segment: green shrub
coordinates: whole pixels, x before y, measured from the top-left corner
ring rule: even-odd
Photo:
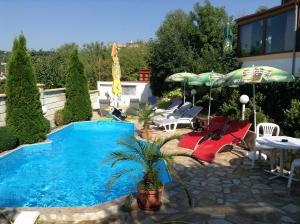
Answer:
[[[300,100],[294,99],[291,100],[291,105],[289,109],[285,109],[284,112],[284,117],[283,128],[287,134],[297,137],[300,135]]]
[[[219,111],[220,114],[224,116],[231,116],[235,115],[232,113],[236,112],[235,113],[236,118],[238,115],[238,111],[239,111],[238,107],[239,91],[235,89],[231,92],[231,93],[228,99],[224,101],[224,103],[220,106]]]
[[[157,107],[162,109],[166,109],[170,104],[171,103],[171,99],[165,98],[166,97],[161,97],[157,102]]]
[[[67,72],[66,83],[66,100],[63,117],[64,117],[64,123],[68,123],[78,121],[90,120],[92,116],[92,110],[90,97],[88,87],[88,83],[87,78],[84,71],[84,67],[78,56],[78,50],[74,47],[70,55],[68,68]]]
[[[6,82],[6,116],[7,125],[14,129],[21,144],[26,143],[33,143],[41,141],[45,139],[50,127],[49,121],[42,115],[42,108],[40,100],[40,95],[37,86],[36,79],[31,62],[31,59],[26,48],[26,38],[21,34],[14,42],[11,56],[9,62],[8,76]]]
[[[8,127],[0,127],[0,152],[1,152],[15,148],[17,145],[18,147],[18,139],[13,129]]]
[[[182,90],[181,88],[176,88],[178,89],[175,89],[171,91],[165,93],[164,92],[163,97],[173,100],[172,99],[178,98],[182,98],[183,97]]]
[[[57,110],[54,115],[54,121],[56,126],[60,126],[64,125],[63,113],[63,109],[59,109],[61,110]]]
[[[179,99],[183,97],[182,90],[183,89],[178,88],[177,89],[167,92],[164,93],[162,97],[160,97],[157,103],[157,107],[162,109],[166,109],[171,103],[173,99],[179,98]]]
[[[262,112],[256,112],[256,125],[260,123],[268,122],[267,121],[267,116]],[[254,116],[253,111],[250,112],[252,112],[249,116],[249,121],[253,123],[254,126]]]

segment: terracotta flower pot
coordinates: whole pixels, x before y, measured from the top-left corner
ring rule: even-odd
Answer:
[[[158,191],[151,191],[143,190],[138,187],[138,203],[140,208],[144,210],[153,211],[159,210],[161,206],[162,202],[161,202],[162,200],[163,186],[159,188]]]
[[[143,129],[141,131],[141,136],[142,138],[147,140],[150,141],[152,140],[152,130],[150,129],[149,128],[147,132],[145,131],[147,130]],[[148,134],[146,133],[148,132]]]

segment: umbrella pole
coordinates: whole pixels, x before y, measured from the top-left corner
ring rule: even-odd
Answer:
[[[210,117],[211,103],[211,96],[212,86],[210,86],[209,100],[208,114],[208,126],[210,122]]]
[[[184,102],[185,104],[185,99],[186,101],[185,96],[185,80],[184,83],[184,97],[183,95]]]
[[[254,117],[254,131],[256,134],[256,109],[255,94],[255,84],[253,84],[253,103]]]

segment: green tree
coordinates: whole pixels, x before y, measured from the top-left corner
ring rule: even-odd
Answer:
[[[76,47],[74,47],[69,57],[69,63],[67,72],[66,83],[66,101],[63,114],[64,114],[64,122],[67,123],[78,121],[89,120],[92,115],[92,110],[87,79],[84,71],[84,67],[83,63],[79,60],[78,51]]]
[[[121,71],[122,75],[121,79],[124,80],[133,81],[138,80],[139,76],[139,69],[148,67],[148,62],[147,64],[148,58],[148,44],[141,42],[138,43],[140,44],[136,47],[132,47],[124,48],[120,49],[119,54],[119,58],[121,66]]]
[[[101,80],[111,80],[111,65],[110,52],[108,48],[103,43],[95,42],[94,43],[86,44],[83,47],[80,52],[80,57],[85,67],[86,73],[88,80],[89,86],[92,90],[97,88],[97,80],[100,80],[100,76],[101,78],[105,78]],[[105,74],[103,77],[103,73]],[[110,77],[110,79],[107,78]],[[105,66],[108,65],[110,66]]]
[[[38,83],[42,83],[45,84],[45,88],[49,89],[54,88],[59,88],[64,87],[65,83],[65,79],[67,70],[67,58],[65,54],[60,53],[56,50],[57,51],[44,52],[46,51],[32,51],[31,54],[36,75],[37,75],[37,79]]]
[[[192,28],[193,30],[192,22],[191,18],[181,10],[177,10],[168,14],[156,33],[157,39],[150,43],[149,56],[149,64],[152,73],[150,81],[152,90],[155,95],[161,95],[163,91],[170,89],[171,84],[164,82],[165,78],[170,75],[177,72],[186,71],[193,72],[195,69],[195,56],[191,42]]]
[[[203,6],[198,3],[195,4],[194,9],[190,14],[193,20],[194,32],[192,36],[194,47],[196,52],[199,56],[198,67],[200,72],[205,72],[213,70],[223,73],[229,72],[240,67],[240,64],[237,59],[235,54],[236,42],[236,26],[233,27],[233,51],[229,52],[224,52],[224,29],[227,22],[232,22],[232,19],[227,14],[224,8],[215,7],[207,0],[205,2]]]
[[[235,53],[236,41],[236,27],[234,27],[233,51],[228,53],[223,51],[224,47],[224,32],[225,24],[233,20],[227,14],[224,8],[214,7],[206,0],[203,6],[196,2],[193,10],[187,15],[181,10],[169,13],[156,33],[158,39],[153,41],[150,48],[149,64],[152,71],[151,82],[151,87],[155,95],[161,95],[162,91],[171,86],[163,81],[166,77],[176,72],[180,72],[184,71],[198,73],[214,70],[221,73],[226,73],[232,70],[239,68],[240,64],[237,60]]]
[[[30,56],[27,51],[26,46],[26,40],[24,36],[20,34],[19,38],[14,41],[12,54],[9,61],[9,66],[6,87],[6,110],[7,118],[6,116],[7,125],[14,129],[21,144],[28,143],[33,143],[41,141],[45,139],[50,127],[49,122],[43,115],[40,101],[40,97],[36,83],[36,78],[33,69]]]

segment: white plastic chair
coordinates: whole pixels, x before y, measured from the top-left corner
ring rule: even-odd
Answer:
[[[294,171],[296,167],[300,167],[300,159],[297,159],[293,160],[291,167],[290,174],[288,182],[288,186],[286,187],[290,188],[292,183],[294,172]]]
[[[256,139],[263,137],[274,136],[278,136],[280,132],[280,128],[277,124],[271,123],[260,123],[257,125],[256,132]],[[257,150],[259,153],[259,159],[261,156],[261,151],[264,150],[273,150],[274,148],[272,147],[260,144],[256,141],[254,149],[254,155],[252,158],[252,169],[255,165],[256,155]],[[272,153],[271,151],[271,159],[270,157],[271,163],[271,170],[273,169],[274,161],[273,151]]]

